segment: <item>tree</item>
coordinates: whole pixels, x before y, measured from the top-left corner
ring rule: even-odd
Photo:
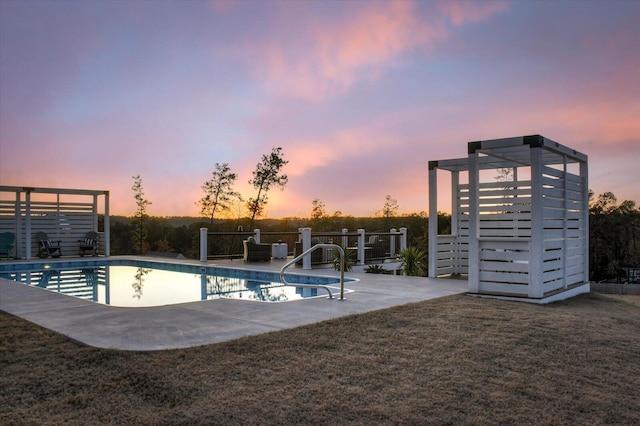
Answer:
[[[389,194],[385,198],[385,202],[382,210],[376,212],[376,216],[381,216],[384,220],[383,227],[388,230],[391,226],[390,219],[398,214],[399,207],[396,199],[393,199]]]
[[[596,214],[609,213],[616,209],[617,197],[611,192],[609,191],[599,195],[597,200],[590,205],[590,210],[592,214]]]
[[[640,253],[638,249],[638,235],[640,235],[640,213],[634,201],[625,200],[618,205],[616,196],[610,191],[599,195],[597,199],[591,199],[590,208],[590,242],[589,246],[590,252],[590,261],[591,279],[596,281],[604,279],[615,279],[620,283],[626,276],[623,267],[640,265]]]
[[[498,182],[511,182],[514,180],[513,169],[511,168],[498,168],[497,171],[498,174],[493,178]]]
[[[316,198],[312,202],[311,220],[317,219],[321,219],[327,216],[325,205],[322,201]]]
[[[388,194],[385,198],[385,202],[383,207],[382,214],[385,219],[388,219],[397,215],[399,208],[398,204],[396,199],[394,199]]]
[[[149,200],[145,199],[140,175],[133,176],[134,183],[131,189],[134,191],[134,196],[136,201],[137,209],[134,215],[133,224],[134,229],[133,233],[134,249],[139,253],[145,253],[145,248],[147,235],[146,220],[148,218],[147,211],[147,206],[152,204]]]
[[[241,199],[240,194],[233,190],[233,185],[237,177],[236,173],[232,173],[228,163],[220,164],[216,163],[211,180],[206,181],[201,188],[204,192],[205,196],[199,200],[196,204],[200,206],[201,215],[209,218],[209,231],[211,228],[216,212],[220,210],[225,211],[229,210],[231,199],[236,198]]]
[[[283,159],[282,147],[273,148],[270,155],[263,155],[261,162],[257,164],[256,169],[253,173],[253,178],[248,182],[257,190],[257,194],[255,198],[248,198],[247,207],[251,214],[249,229],[252,229],[255,218],[261,216],[268,201],[267,192],[274,186],[283,189],[289,180],[286,174],[280,174],[282,169],[288,162]]]

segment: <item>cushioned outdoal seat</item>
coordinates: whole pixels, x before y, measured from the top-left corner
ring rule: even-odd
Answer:
[[[271,244],[257,244],[252,236],[247,239],[243,241],[244,251],[244,259],[246,262],[265,261],[270,261],[271,257]]]

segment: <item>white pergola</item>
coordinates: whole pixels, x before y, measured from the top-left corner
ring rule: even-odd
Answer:
[[[63,255],[77,254],[79,250],[78,240],[83,238],[88,231],[98,231],[99,197],[104,197],[102,204],[104,211],[104,233],[99,236],[100,253],[109,256],[110,250],[109,191],[101,190],[93,190],[0,186],[0,232],[12,232],[16,235],[15,257],[29,259],[38,253],[38,242],[35,238],[35,234],[41,231],[46,233],[50,239],[60,241]]]
[[[539,135],[530,136],[469,142],[467,158],[429,161],[429,277],[463,274],[468,275],[469,293],[482,296],[513,298],[539,303],[563,299],[589,291],[588,236],[588,156]],[[449,171],[451,186],[451,234],[438,235],[438,170]]]

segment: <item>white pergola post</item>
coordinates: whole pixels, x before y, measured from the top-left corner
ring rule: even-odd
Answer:
[[[14,250],[14,257],[18,258],[18,255],[21,251],[21,247],[24,242],[20,238],[20,233],[22,217],[21,212],[21,196],[19,191],[15,191],[15,200],[14,213],[16,218],[15,223],[14,232],[16,236],[16,242]]]
[[[589,204],[589,195],[588,172],[588,163],[586,161],[580,163],[580,169],[579,171],[582,182],[582,236],[584,240],[584,250],[583,275],[583,283],[589,283]]]
[[[479,159],[479,153],[475,151],[469,154],[468,160],[469,174],[469,231],[468,254],[469,252],[468,279],[469,291],[477,293],[479,290],[479,272],[480,268],[479,255],[480,246],[479,239],[479,177],[479,172],[480,168]]]
[[[428,228],[428,277],[433,278],[437,278],[437,244],[438,228],[437,205],[437,161],[430,161],[428,174],[429,180],[429,205]]]
[[[31,192],[29,188],[25,188],[25,208],[26,224],[24,240],[25,242],[25,250],[26,248],[25,255],[26,259],[30,259],[32,257],[31,244],[31,232],[32,234],[31,225]]]
[[[457,274],[461,273],[461,263],[460,248],[458,230],[459,215],[458,206],[458,198],[460,197],[459,178],[459,171],[451,171],[451,222],[450,227],[451,231],[451,235],[454,240],[453,244],[454,248],[454,258],[453,273]]]
[[[542,193],[542,153],[540,147],[530,148],[531,180],[531,234],[529,252],[529,264],[528,293],[529,297],[536,298],[541,298],[543,295],[542,283],[543,279],[543,255],[544,245],[543,226],[544,226],[543,215],[544,207]]]
[[[104,203],[104,233],[105,243],[104,241],[105,249],[105,254],[104,252],[105,257],[110,257],[110,224],[109,201],[109,191],[104,191],[105,200]]]

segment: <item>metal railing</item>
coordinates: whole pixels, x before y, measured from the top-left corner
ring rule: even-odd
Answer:
[[[349,232],[345,229],[340,232],[312,232],[311,228],[301,228],[296,232],[261,232],[260,228],[249,232],[210,232],[205,228],[201,228],[200,243],[200,259],[204,261],[214,259],[240,259],[244,257],[243,240],[251,236],[260,244],[271,244],[286,245],[286,256],[278,253],[278,258],[292,256],[297,258],[297,264],[305,269],[310,269],[314,266],[333,263],[333,249],[327,249],[305,256],[301,256],[302,252],[312,246],[320,244],[334,244],[339,245],[344,249],[349,249],[355,253],[357,265],[363,265],[370,263],[382,263],[388,260],[397,259],[399,252],[406,248],[407,238],[406,228],[392,229],[388,232],[367,232],[363,229],[359,229],[355,232]]]
[[[337,244],[327,243],[320,243],[313,246],[299,255],[295,257],[290,261],[283,265],[280,271],[280,277],[283,284],[286,285],[299,287],[324,288],[329,294],[329,298],[332,299],[333,295],[328,285],[314,284],[308,284],[290,283],[286,281],[284,273],[287,268],[294,264],[298,260],[317,249],[330,248],[339,252],[340,256],[340,300],[344,300],[344,272],[345,254],[343,248]]]

